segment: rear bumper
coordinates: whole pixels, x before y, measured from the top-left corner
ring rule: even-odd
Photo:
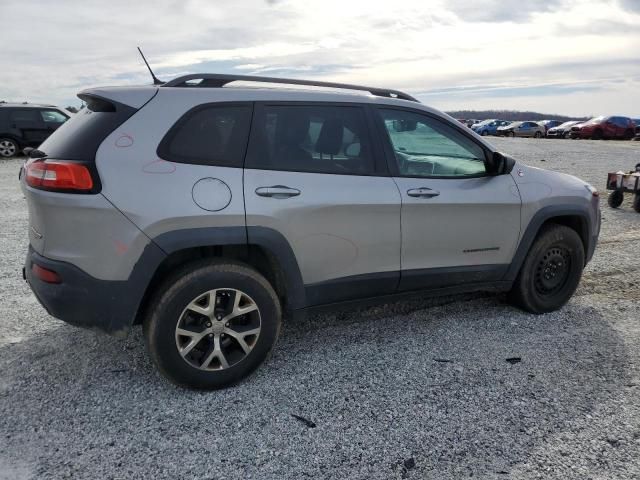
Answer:
[[[24,276],[38,300],[50,315],[72,325],[101,331],[116,336],[125,336],[135,319],[147,285],[142,279],[134,278],[124,281],[112,281],[96,279],[77,267],[68,263],[49,259],[40,255],[30,246],[25,263]],[[61,279],[61,283],[47,283],[34,276],[32,272],[33,263],[57,273]]]

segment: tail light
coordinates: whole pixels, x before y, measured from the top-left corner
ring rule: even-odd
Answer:
[[[66,191],[87,192],[93,190],[94,184],[90,170],[85,165],[75,162],[60,160],[49,160],[37,159],[28,161],[25,166],[25,180],[28,185],[34,188],[56,191]]]
[[[32,266],[32,273],[39,279],[44,282],[49,283],[58,284],[62,281],[59,275],[55,271],[45,268],[33,263]]]

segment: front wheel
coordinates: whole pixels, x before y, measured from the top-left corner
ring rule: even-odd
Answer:
[[[509,132],[509,136],[511,137],[515,137],[516,136],[514,131],[510,131],[512,132]]]
[[[201,262],[192,264],[171,278],[153,299],[143,327],[147,346],[151,357],[161,373],[174,383],[191,388],[206,389],[222,388],[236,383],[251,373],[264,362],[277,340],[281,321],[281,307],[277,296],[269,282],[255,270],[241,264]]]
[[[584,265],[584,247],[578,234],[570,228],[562,225],[549,225],[540,232],[530,249],[524,261],[520,271],[509,294],[509,298],[512,303],[527,311],[538,314],[554,311],[562,307],[571,298],[579,283]]]

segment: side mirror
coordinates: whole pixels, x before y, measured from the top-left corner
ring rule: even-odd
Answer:
[[[393,120],[393,127],[394,131],[399,132],[415,131],[417,127],[417,121],[405,120]]]
[[[515,164],[515,160],[496,151],[497,152],[493,152],[491,159],[489,163],[489,173],[492,175],[500,175],[507,174],[511,172]]]

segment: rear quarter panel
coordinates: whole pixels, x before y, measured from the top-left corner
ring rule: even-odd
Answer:
[[[166,232],[184,229],[227,226],[245,226],[242,175],[242,168],[219,167],[169,162],[158,157],[156,150],[161,140],[174,123],[187,111],[200,104],[218,101],[234,101],[227,92],[223,98],[219,89],[197,89],[190,91],[183,89],[160,89],[157,96],[104,140],[97,153],[96,164],[103,186],[102,193],[149,237],[154,238]],[[220,180],[225,183],[230,191],[229,204],[221,210],[214,212],[201,209],[193,200],[192,191],[197,181],[210,178]]]

